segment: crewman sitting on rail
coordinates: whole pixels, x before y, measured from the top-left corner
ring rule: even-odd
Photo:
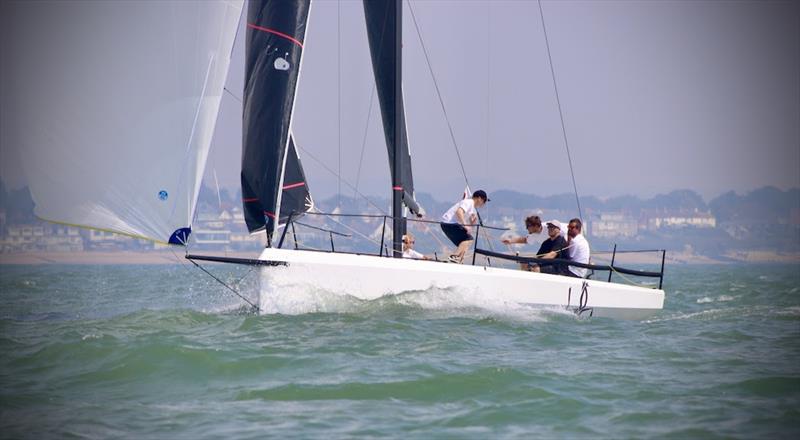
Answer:
[[[572,218],[569,223],[567,233],[570,259],[576,262],[584,264],[589,264],[590,256],[590,247],[588,242],[582,234],[582,224],[581,220],[577,218]],[[589,269],[573,266],[569,266],[565,274],[572,277],[585,278]]]
[[[403,258],[419,259],[424,260],[430,260],[431,258],[413,249],[415,239],[413,235],[409,233],[410,234],[403,235],[402,240]]]
[[[535,257],[543,259],[569,259],[569,251],[567,241],[561,233],[561,223],[557,220],[551,220],[546,223],[548,235],[548,239],[542,243]],[[526,270],[551,274],[566,275],[567,270],[565,265],[561,264],[538,265],[528,263]]]
[[[533,244],[538,242],[538,235],[543,231],[541,219],[538,215],[532,215],[525,218],[525,227],[528,233],[528,236],[520,236],[505,238],[501,241],[505,244]]]

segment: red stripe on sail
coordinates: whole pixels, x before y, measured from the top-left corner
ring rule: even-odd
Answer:
[[[403,187],[401,186],[393,186],[392,189],[396,191],[402,191],[403,189]]]
[[[275,219],[276,217],[274,213],[268,211],[264,211],[264,214],[270,217],[271,218]]]
[[[285,190],[303,186],[305,185],[305,182],[300,182],[296,183],[283,186],[283,190]]]
[[[284,33],[274,30],[266,28],[249,23],[246,25],[250,28],[258,30],[276,35],[287,39],[298,45],[301,48],[303,48],[303,44],[298,40]]]
[[[247,198],[243,199],[243,202],[247,203],[252,202],[256,202],[260,199],[256,198]]]

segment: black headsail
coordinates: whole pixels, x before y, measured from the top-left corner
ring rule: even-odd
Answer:
[[[284,224],[288,221],[288,217],[293,214],[295,218],[299,215],[313,208],[313,201],[310,194],[306,178],[296,149],[294,137],[290,134],[285,168],[282,187],[282,193],[280,205],[280,211],[279,224]]]
[[[399,256],[401,249],[401,238],[405,230],[405,221],[401,215],[402,208],[401,203],[405,203],[414,214],[419,214],[419,207],[413,197],[414,189],[403,102],[402,83],[402,0],[364,0],[363,2],[373,68],[381,110],[392,178],[393,202],[393,223],[395,256]]]
[[[301,213],[310,208],[311,203],[306,182],[290,130],[294,102],[310,5],[310,0],[249,0],[247,17],[245,84],[243,98],[243,147],[241,179],[245,219],[249,232],[265,229],[268,237],[290,212]]]

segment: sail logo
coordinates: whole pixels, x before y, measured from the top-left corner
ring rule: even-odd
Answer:
[[[285,71],[289,70],[290,66],[290,63],[282,57],[278,57],[273,64],[275,69]]]
[[[160,190],[158,194],[158,198],[163,201],[166,201],[168,198],[168,194],[166,190]]]

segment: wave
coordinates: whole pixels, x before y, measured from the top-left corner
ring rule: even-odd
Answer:
[[[364,300],[334,292],[310,284],[296,283],[282,286],[274,291],[261,293],[259,302],[261,314],[274,314],[299,315],[313,313],[351,313],[373,315],[389,312],[402,315],[424,313],[426,318],[452,318],[463,317],[483,319],[490,318],[519,321],[545,321],[555,316],[575,318],[575,313],[560,307],[538,307],[503,301],[483,292],[479,292],[473,289],[431,287],[424,290],[414,290],[385,295],[373,300]]]
[[[724,295],[720,295],[715,298],[712,298],[707,296],[696,300],[697,304],[702,304],[716,302],[725,302],[732,301],[740,297],[736,296]]]
[[[501,395],[505,398],[510,398],[509,394],[524,394],[526,398],[550,398],[555,394],[542,388],[529,387],[522,393],[518,390],[518,384],[532,381],[536,377],[517,369],[492,367],[469,372],[438,372],[427,377],[390,381],[364,382],[333,382],[315,381],[304,383],[283,384],[267,388],[242,391],[236,396],[236,400],[298,401],[343,400],[376,400],[397,399],[407,401],[451,402],[479,396],[483,398]]]

